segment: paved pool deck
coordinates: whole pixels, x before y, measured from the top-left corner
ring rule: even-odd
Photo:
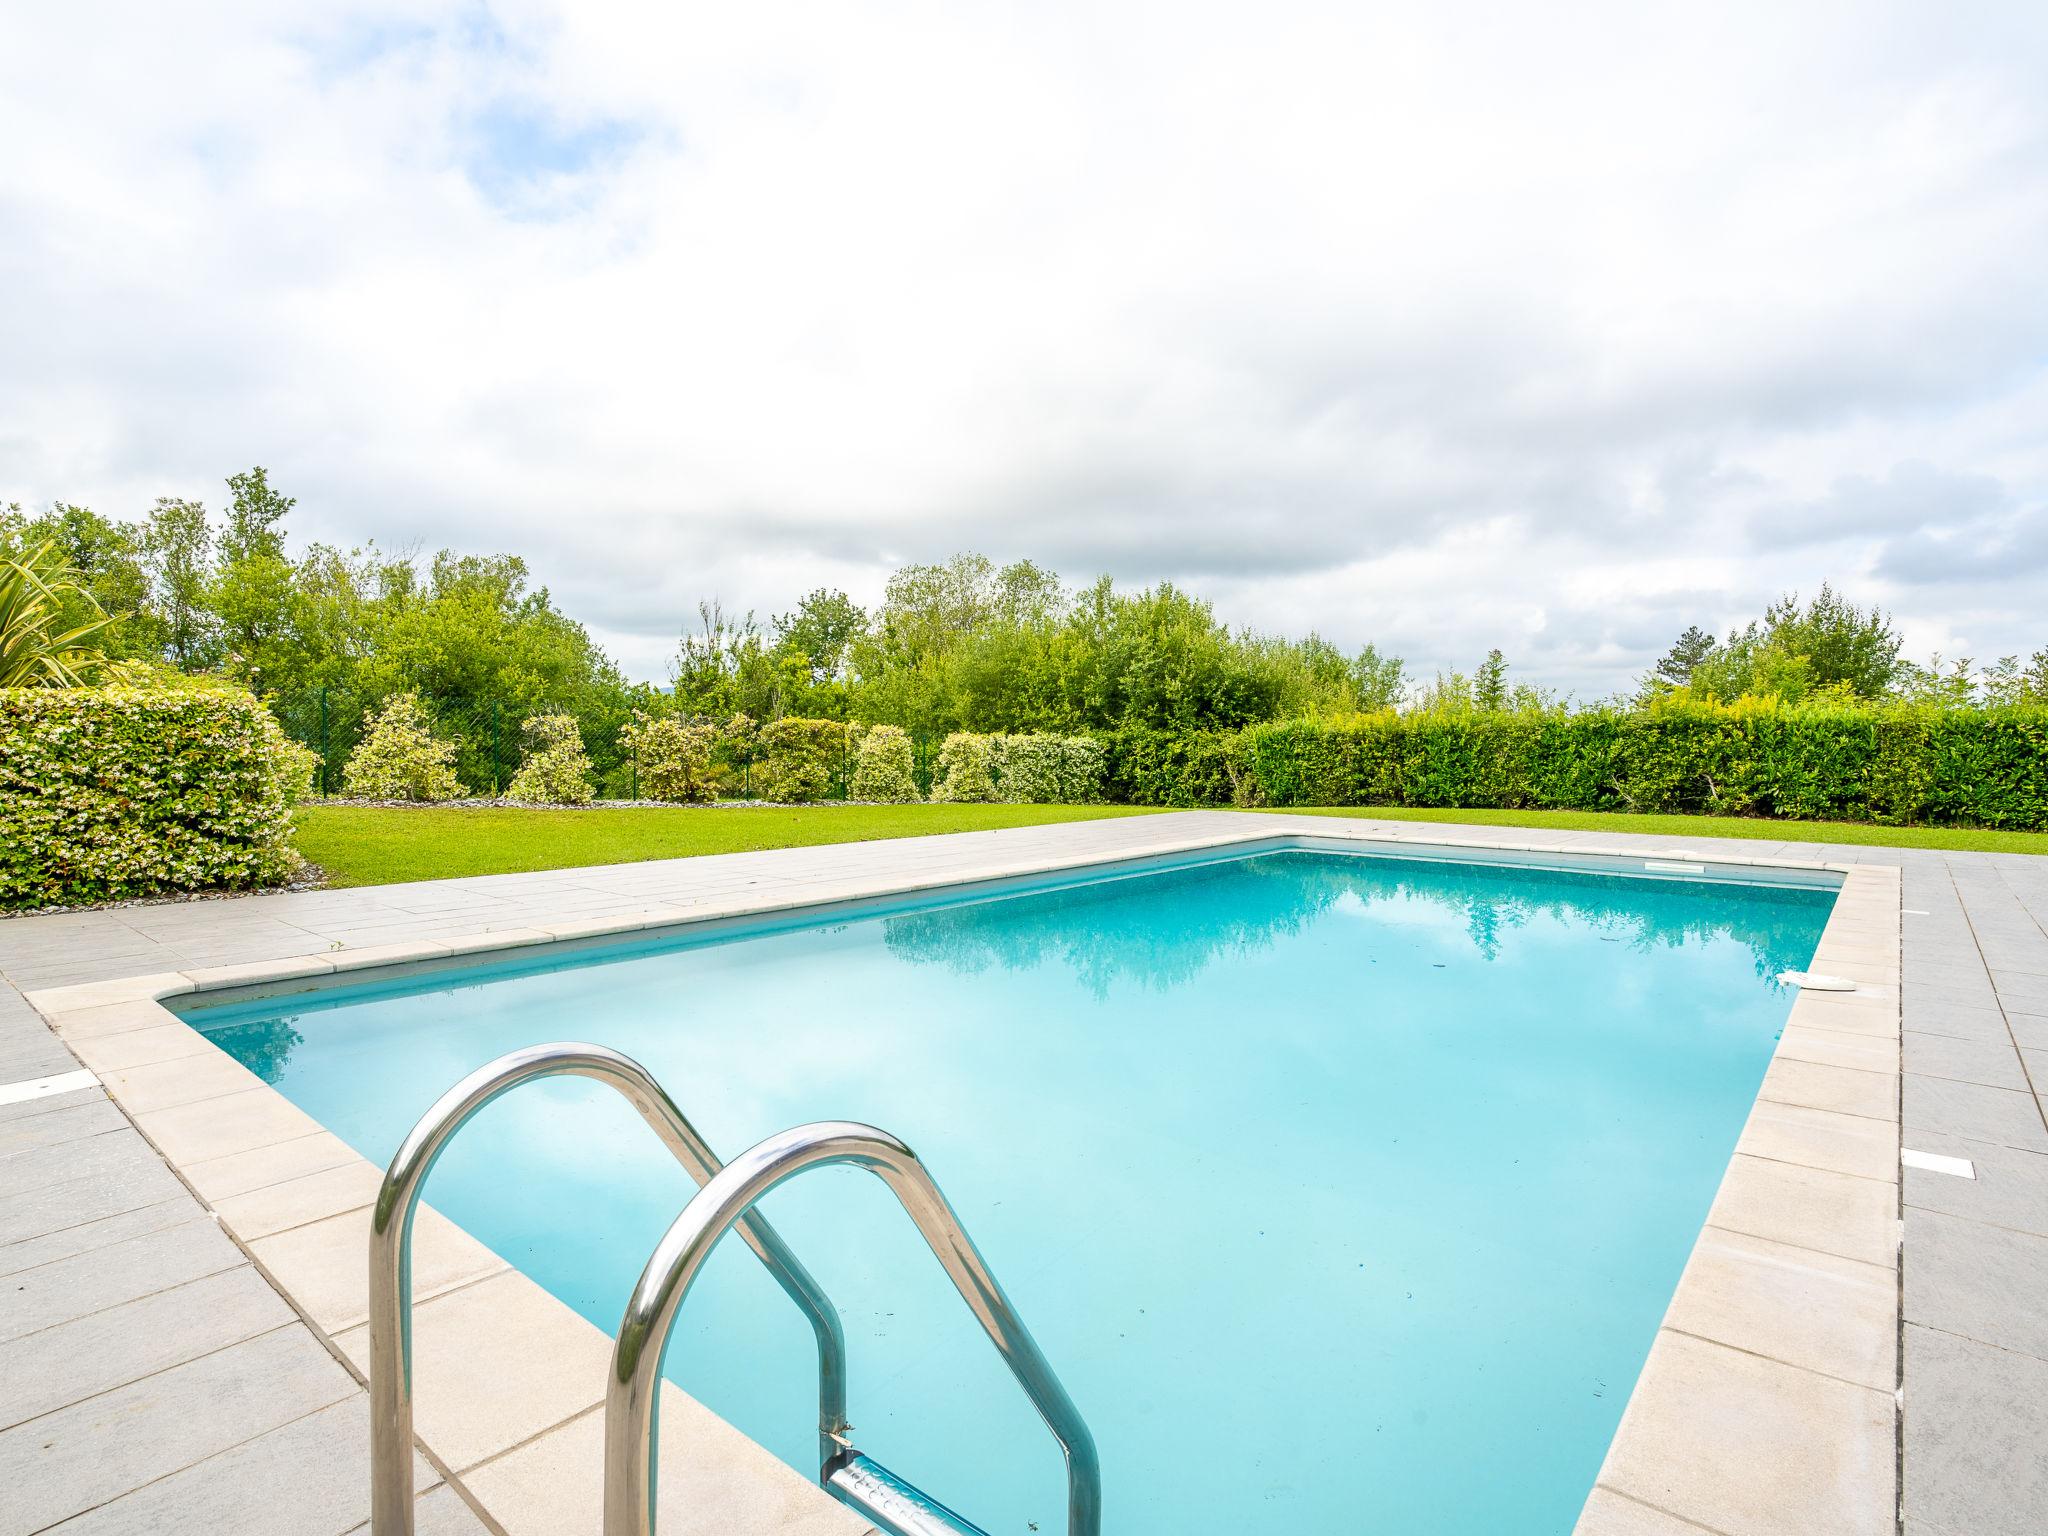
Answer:
[[[909,873],[942,881],[1020,864],[1143,853],[1209,832],[1353,830],[1420,841],[1515,842],[1885,866],[1901,871],[1901,1131],[1908,1151],[1969,1160],[1974,1179],[1909,1165],[1889,1170],[1905,1248],[1896,1318],[1904,1387],[1899,1448],[1906,1536],[2035,1536],[2048,1527],[2048,1117],[2048,859],[1799,843],[1653,838],[1405,822],[1195,812],[1058,826],[0,921],[0,1086],[64,1077],[83,1065],[22,995],[174,971],[274,968],[281,959],[397,954],[486,929],[511,944],[623,918],[677,922],[743,898],[824,902]],[[0,1104],[0,1274],[9,1281],[0,1342],[0,1532],[239,1532],[333,1536],[361,1529],[367,1512],[367,1402],[358,1378],[103,1089],[90,1085]],[[497,1531],[462,1477],[423,1456],[416,1472],[422,1533]],[[1653,1536],[1800,1530],[1770,1517],[1711,1527],[1615,1494],[1601,1528]],[[242,1197],[228,1156],[205,1193],[210,1203]],[[150,1063],[148,1029],[124,1036],[137,1067]],[[122,1059],[103,1043],[94,1056],[102,1076]]]

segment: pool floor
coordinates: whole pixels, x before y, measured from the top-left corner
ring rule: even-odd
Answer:
[[[376,1163],[453,1081],[502,1051],[551,1039],[595,1039],[645,1062],[722,1153],[809,1118],[865,1119],[903,1136],[925,1159],[1095,1430],[1104,1467],[1108,1529],[1122,1536],[1208,1531],[1560,1532],[1570,1531],[1740,1131],[1791,1000],[1772,978],[1812,957],[1833,893],[1284,851],[1058,890],[524,970],[512,965],[192,1013],[190,1021]],[[1064,1529],[1064,1487],[1057,1449],[884,1189],[866,1174],[827,1169],[775,1192],[764,1208],[842,1309],[850,1342],[852,1418],[861,1447],[998,1536]],[[427,1192],[433,1203],[609,1333],[652,1246],[692,1188],[625,1103],[585,1084],[525,1088],[485,1110],[441,1161]],[[815,1365],[808,1327],[742,1246],[724,1244],[684,1309],[668,1362],[673,1379],[797,1467],[815,1473]]]

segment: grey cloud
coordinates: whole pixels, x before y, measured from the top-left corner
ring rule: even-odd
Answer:
[[[1753,543],[1766,548],[1966,527],[2010,506],[2011,496],[2004,484],[1992,475],[1945,470],[1919,460],[1897,464],[1881,477],[1854,475],[1838,478],[1827,496],[1806,503],[1768,505],[1754,517],[1749,529]]]
[[[2014,517],[1977,519],[1940,531],[1924,529],[1887,544],[1877,564],[1879,573],[1909,585],[2024,582],[2048,574],[2048,510],[2038,510]],[[2038,624],[2047,601],[2036,586],[2033,621]]]

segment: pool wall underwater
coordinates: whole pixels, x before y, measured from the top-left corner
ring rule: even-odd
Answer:
[[[1028,975],[996,954],[961,955],[961,920],[938,917],[1001,896],[1034,895],[1055,906],[1103,899],[1104,877],[1132,882],[1169,870],[1203,882],[1203,865],[1283,852],[1377,852],[1403,860],[1491,865],[1509,884],[1563,871],[1573,877],[1624,876],[1629,887],[1664,885],[1694,889],[1725,883],[1800,893],[1839,891],[1811,957],[1811,968],[1849,974],[1860,986],[1851,994],[1801,993],[1780,1005],[1779,1018],[1790,1020],[1746,1083],[1741,1108],[1727,1134],[1736,1156],[1721,1147],[1699,1203],[1713,1207],[1702,1232],[1695,1211],[1688,1222],[1697,1244],[1660,1330],[1653,1314],[1632,1358],[1648,1358],[1580,1523],[1580,1530],[1628,1529],[1621,1521],[1664,1509],[1697,1520],[1706,1500],[1739,1495],[1693,1464],[1701,1461],[1687,1417],[1693,1403],[1713,1412],[1768,1412],[1773,1383],[1707,1381],[1718,1361],[1694,1358],[1717,1349],[1767,1360],[1791,1347],[1765,1337],[1789,1324],[1772,1312],[1795,1314],[1806,1305],[1795,1295],[1778,1307],[1766,1279],[1729,1272],[1744,1260],[1783,1258],[1763,1249],[1797,1248],[1797,1222],[1832,1221],[1830,1180],[1841,1157],[1825,1136],[1845,1114],[1879,1131],[1889,1115],[1889,1139],[1896,1146],[1896,1087],[1889,1108],[1872,1098],[1839,1102],[1856,1073],[1881,1081],[1885,1048],[1896,1052],[1897,893],[1895,871],[1857,866],[1816,866],[1777,861],[1729,861],[1676,852],[1666,860],[1621,853],[1599,856],[1518,845],[1331,836],[1320,822],[1316,836],[1274,835],[1269,828],[1249,828],[1243,837],[1197,840],[1169,853],[1035,869],[972,867],[910,882],[869,881],[828,906],[792,907],[746,893],[704,921],[650,926],[571,920],[549,930],[557,942],[506,948],[506,935],[479,935],[474,944],[445,943],[447,953],[406,961],[388,951],[376,958],[401,962],[357,973],[347,952],[298,962],[299,975],[143,978],[158,983],[155,996],[171,996],[184,1013],[206,1004],[209,1027],[291,1010],[339,1012],[377,998],[400,999],[431,989],[493,985],[521,977],[588,976],[608,965],[692,949],[733,948],[736,938],[789,941],[824,924],[836,930],[893,919],[899,931],[921,930],[920,942],[953,947],[935,969],[963,979],[968,998],[976,986],[1017,985]],[[419,1297],[419,1425],[425,1445],[508,1530],[570,1528],[548,1524],[575,1504],[584,1508],[571,1524],[589,1527],[595,1512],[595,1425],[588,1411],[602,1373],[603,1333],[449,1224],[436,1219],[422,1223]],[[181,1158],[175,1153],[183,1130],[172,1108],[160,1144],[216,1209],[224,1222],[347,1358],[360,1359],[360,1304],[330,1272],[342,1266],[362,1272],[361,1205],[374,1190],[376,1169],[359,1159],[301,1172],[292,1158],[340,1157],[322,1121],[252,1080],[247,1089],[214,1101],[213,1118],[268,1115],[272,1129],[247,1133],[264,1140],[289,1125],[300,1133],[235,1154],[216,1151],[238,1138],[218,1135],[192,1142],[185,1148],[217,1155]],[[688,1468],[668,1472],[677,1490],[693,1489],[692,1507],[714,1508],[724,1499],[738,1530],[755,1523],[749,1508],[774,1509],[770,1529],[846,1529],[843,1511],[822,1502],[799,1474],[788,1474],[678,1396],[665,1428],[665,1454],[688,1456]],[[993,1206],[1010,1190],[1013,1201],[1035,1175],[1030,1156],[982,1168],[949,1135],[906,1131],[968,1217],[968,1225],[1033,1323],[1032,1295],[1046,1295],[1037,1232],[1005,1230],[1000,1215],[970,1213],[968,1205]],[[1481,1528],[1471,1507],[1434,1525],[1412,1488],[1395,1501],[1376,1500],[1371,1476],[1344,1475],[1344,1507],[1358,1514],[1357,1529],[1462,1531]],[[1041,1429],[1027,1422],[1020,1426],[969,1394],[977,1415],[987,1418],[986,1455],[1012,1456],[1039,1482],[1056,1459]],[[1823,1502],[1836,1482],[1857,1487],[1855,1502],[1890,1475],[1877,1443],[1889,1444],[1890,1426],[1853,1426],[1851,1458],[1825,1476],[1804,1478]],[[561,1379],[519,1385],[515,1364],[489,1359],[490,1311],[519,1319],[518,1336],[543,1342],[524,1352],[531,1358],[558,1355]],[[926,1352],[901,1369],[913,1378],[897,1395],[910,1399],[923,1390],[936,1397],[990,1378],[1015,1397],[990,1358],[957,1380],[932,1366],[945,1352]],[[1576,1508],[1558,1514],[1560,1494],[1542,1486],[1548,1458],[1540,1443],[1521,1448],[1528,1465],[1512,1475],[1543,1501],[1517,1529],[1569,1530]],[[1275,1477],[1266,1504],[1273,1529],[1331,1529],[1331,1506],[1300,1503],[1298,1494]],[[1109,1530],[1150,1531],[1138,1512],[1149,1497],[1145,1486],[1118,1485],[1116,1460],[1107,1455]],[[1259,1331],[1266,1359],[1279,1362],[1283,1391],[1288,1357],[1312,1361],[1316,1341],[1282,1327]],[[1085,1391],[1071,1378],[1089,1375],[1086,1363],[1069,1363],[1051,1336],[1065,1327],[1039,1330],[1053,1361],[1088,1412],[1108,1388],[1092,1380]],[[206,1188],[237,1159],[280,1175],[261,1186],[208,1197]],[[319,1208],[263,1212],[289,1197],[319,1201],[313,1182],[329,1186],[328,1203],[352,1201],[350,1208],[279,1228],[273,1224]],[[1375,1430],[1357,1423],[1340,1423],[1308,1460],[1335,1463]],[[1004,1530],[1004,1506],[989,1515],[957,1481],[935,1490],[994,1530]],[[889,1353],[881,1349],[863,1363],[856,1353],[854,1420],[862,1423],[862,1381],[877,1382],[888,1369]],[[602,1017],[565,1021],[541,1034],[608,1042]],[[1627,1396],[1631,1372],[1588,1390],[1608,1392],[1603,1442],[1616,1405]],[[451,1061],[445,1081],[413,1083],[413,1096],[430,1098],[480,1060]],[[842,1028],[809,1043],[822,1051],[858,1049],[860,1032]],[[697,1116],[690,1085],[671,1066],[656,1069],[686,1110]],[[914,1441],[884,1456],[899,1471],[917,1479],[920,1469]],[[1870,1382],[1896,1366],[1872,1326]],[[1878,1271],[1895,1272],[1895,1245],[1889,1253],[1872,1250],[1863,1260],[1875,1285]],[[715,1134],[705,1125],[715,1147],[730,1155],[747,1138],[730,1126]],[[789,1396],[802,1397],[805,1372],[775,1366]],[[1597,1446],[1568,1502],[1577,1505],[1600,1462]],[[853,1238],[826,1226],[811,1241],[829,1249]],[[1261,1510],[1251,1506],[1224,1523],[1237,1530],[1261,1521]],[[1207,1342],[1216,1354],[1216,1340],[1240,1322],[1219,1314]],[[958,1309],[958,1301],[942,1288],[919,1303]],[[1256,1312],[1262,1295],[1255,1286],[1238,1299],[1243,1312]],[[1086,985],[1125,986],[1129,977],[1091,975]],[[677,1504],[664,1500],[664,1521],[692,1519]],[[349,987],[349,998],[314,996],[339,981]],[[1465,1368],[1484,1369],[1484,1348],[1476,1342]],[[1772,955],[1771,962],[1794,970],[1805,955]],[[883,1435],[898,1412],[892,1401],[876,1424]],[[864,1117],[901,1131],[886,1109]],[[138,1104],[147,1106],[150,1087],[137,1077]],[[256,1174],[239,1169],[217,1192]],[[1484,1515],[1499,1529],[1503,1506],[1497,1504]],[[121,1073],[110,1073],[108,1088],[122,1097]],[[1732,1242],[1760,1251],[1730,1255],[1723,1251]],[[1270,1382],[1245,1382],[1244,1393],[1272,1389]],[[1078,1312],[1101,1302],[1084,1297],[1069,1308]],[[142,1106],[136,1116],[148,1133],[151,1110]],[[1363,1315],[1392,1303],[1377,1295]],[[989,947],[969,930],[966,948]],[[1423,1354],[1442,1350],[1443,1337],[1434,1337]],[[1361,1248],[1361,1267],[1376,1262],[1368,1248]],[[1057,1316],[1061,1308],[1042,1302],[1038,1310]],[[562,1344],[551,1352],[544,1340],[558,1334]],[[1192,1316],[1175,1320],[1194,1336]],[[1748,1329],[1763,1348],[1736,1337]],[[1440,1414],[1447,1404],[1432,1400],[1427,1411]],[[1060,1132],[1078,1134],[1087,1128],[1083,1121]],[[285,1009],[273,1000],[299,992]],[[1242,1377],[1246,1365],[1240,1359],[1228,1368]],[[485,1219],[485,1236],[504,1239]],[[829,1054],[810,1063],[829,1070]],[[768,1213],[795,1231],[772,1205]],[[808,1262],[811,1250],[791,1237]],[[1284,1220],[1288,1200],[1274,1202]],[[1763,1094],[1751,1104],[1759,1075]],[[211,983],[202,996],[194,979]],[[242,1054],[262,1067],[258,1052]],[[481,965],[476,955],[496,949]]]

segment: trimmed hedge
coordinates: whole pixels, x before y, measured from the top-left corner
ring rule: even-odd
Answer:
[[[1105,753],[1102,745],[1090,737],[1037,734],[1016,734],[991,737],[997,799],[1010,803],[1081,804],[1102,799]]]
[[[1057,804],[1091,803],[1103,799],[1107,753],[1102,743],[1093,737],[1040,734],[995,734],[953,733],[943,741],[935,764],[934,802],[991,802]]]
[[[0,910],[119,900],[173,892],[274,885],[289,876],[300,864],[290,845],[290,806],[309,786],[312,755],[288,742],[269,712],[248,694],[195,690],[35,688],[0,690]]]
[[[1377,714],[1338,719],[1273,722],[1237,732],[1192,735],[1127,730],[1105,736],[1110,798],[1131,803],[1166,805],[1371,805],[1503,809],[1533,808],[1747,815],[1892,824],[1956,824],[2020,830],[2048,828],[2048,709],[1943,710],[1929,707],[1792,707],[1747,699],[1730,705],[1689,702],[1636,711]]]

